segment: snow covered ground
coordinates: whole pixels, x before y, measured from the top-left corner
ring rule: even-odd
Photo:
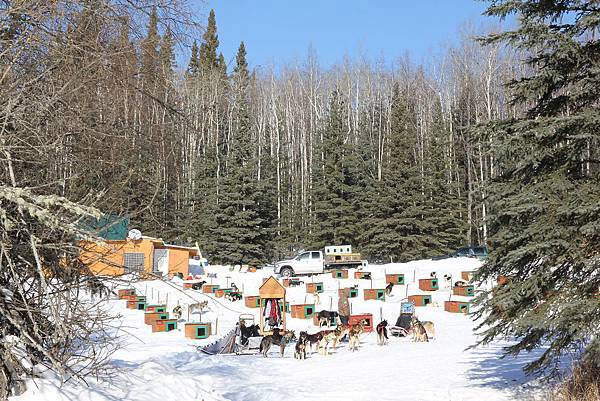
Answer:
[[[146,401],[239,400],[249,401],[286,400],[330,400],[493,401],[521,399],[535,388],[536,384],[523,374],[520,368],[535,356],[527,355],[514,359],[500,359],[502,343],[472,350],[465,350],[477,340],[472,331],[474,324],[467,316],[445,312],[442,307],[445,300],[467,299],[450,295],[449,286],[433,292],[433,306],[417,308],[418,318],[435,322],[438,337],[427,343],[414,343],[406,339],[392,338],[387,346],[377,346],[375,334],[363,334],[359,352],[351,352],[343,345],[327,357],[314,353],[305,361],[293,359],[293,345],[288,347],[284,358],[280,358],[274,348],[269,358],[254,356],[210,356],[197,353],[195,347],[213,342],[233,328],[240,313],[252,313],[258,320],[258,310],[245,308],[243,301],[234,303],[193,290],[183,290],[178,282],[145,281],[135,284],[138,294],[145,294],[151,303],[168,303],[169,308],[209,299],[209,311],[202,316],[202,321],[213,322],[213,335],[207,340],[191,340],[184,337],[182,321],[178,330],[166,333],[151,333],[151,328],[143,323],[143,312],[126,309],[124,301],[112,300],[106,302],[107,310],[120,316],[123,326],[124,347],[112,356],[112,365],[119,370],[111,380],[91,381],[87,385],[68,382],[59,388],[57,379],[49,375],[29,383],[29,390],[14,401],[53,400],[109,401],[118,400]],[[445,287],[443,275],[453,275],[453,281],[460,279],[460,272],[478,269],[480,262],[469,258],[456,258],[437,261],[425,260],[402,264],[374,265],[364,269],[372,272],[373,280],[336,280],[329,274],[302,278],[306,282],[324,282],[325,289],[315,310],[337,310],[337,288],[359,283],[359,298],[351,298],[352,314],[373,313],[375,325],[383,318],[393,324],[398,317],[401,301],[408,295],[419,293],[416,282],[421,278],[429,278],[432,271],[436,271],[441,287]],[[247,295],[258,295],[258,289],[268,272],[242,273],[216,266],[208,268],[208,272],[217,273],[217,278],[207,280],[224,287],[233,281]],[[404,273],[407,286],[395,286],[391,296],[384,301],[363,301],[362,288],[385,288],[385,273]],[[313,301],[313,296],[301,286],[287,289],[286,300],[293,304]],[[297,332],[301,330],[317,331],[311,320],[291,319],[288,314],[287,326]],[[189,321],[199,321],[200,317],[192,313]]]

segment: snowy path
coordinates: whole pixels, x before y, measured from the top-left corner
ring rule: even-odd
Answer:
[[[501,344],[465,351],[475,340],[472,321],[466,316],[444,312],[440,307],[417,308],[420,319],[435,321],[438,338],[428,343],[413,343],[405,339],[392,338],[386,347],[377,346],[374,334],[363,335],[361,349],[354,353],[347,350],[345,344],[329,356],[314,354],[304,361],[293,359],[293,345],[287,348],[285,357],[281,359],[273,348],[269,358],[254,356],[208,356],[197,353],[193,346],[214,341],[217,336],[195,342],[184,337],[182,331],[152,334],[150,328],[143,324],[143,312],[126,310],[122,301],[109,301],[108,308],[122,315],[123,323],[136,338],[129,336],[128,345],[113,356],[113,365],[121,370],[112,382],[91,382],[89,387],[68,383],[61,388],[56,387],[56,379],[36,380],[25,395],[14,398],[15,401],[52,400],[110,401],[117,400],[145,401],[156,400],[164,401],[227,400],[235,401],[304,400],[332,400],[481,401],[506,401],[518,398],[518,393],[532,387],[520,368],[534,356],[524,356],[517,359],[499,359]],[[395,295],[385,302],[352,300],[354,312],[372,313],[377,324],[380,313],[392,323],[397,316],[400,301],[407,289],[402,286],[394,289]],[[204,321],[219,319],[219,337],[229,330],[237,318],[237,312],[257,312],[246,308],[242,304],[219,300],[210,307],[214,311],[203,316]],[[141,283],[137,290],[151,291],[156,296],[166,297],[169,292],[169,302],[190,302],[191,297],[205,299],[204,295],[191,291],[174,291],[166,282]],[[428,261],[410,266],[415,277],[426,276],[433,267],[438,270],[438,277],[446,271],[465,269],[465,265],[457,266]],[[239,286],[243,282],[247,295],[257,290],[263,278],[260,274],[245,275],[227,272],[221,275],[229,275]],[[326,292],[321,296],[324,309],[329,309],[329,303],[337,306],[337,281],[320,275],[317,279],[325,282]],[[297,331],[306,328],[316,331],[309,320],[289,319],[289,326]],[[303,288],[289,289],[289,300],[302,303],[306,298]],[[450,293],[440,290],[433,299],[443,303]],[[378,286],[380,277],[377,272],[372,285]],[[406,270],[408,265],[389,266]],[[361,280],[361,288],[372,284]],[[371,267],[374,272],[380,271],[379,267]]]

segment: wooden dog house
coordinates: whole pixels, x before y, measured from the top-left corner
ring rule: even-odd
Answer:
[[[358,289],[356,288],[340,288],[338,291],[338,295],[341,296],[342,296],[343,291],[347,291],[348,295],[348,298],[354,298],[358,297]]]
[[[287,278],[283,279],[283,285],[284,287],[297,286],[301,285],[302,282],[297,278]]]
[[[148,325],[152,325],[152,323],[156,320],[165,320],[169,319],[169,313],[149,312],[151,313],[145,313],[144,318],[144,323]]]
[[[306,319],[310,319],[313,315],[315,312],[315,305],[313,304],[300,304],[296,305],[291,305],[291,317],[293,318]]]
[[[136,290],[131,288],[129,289],[119,289],[118,292],[118,298],[121,299],[125,299],[126,296],[136,296]]]
[[[404,274],[386,274],[386,284],[400,285],[404,285],[405,283]]]
[[[222,288],[217,288],[215,292],[215,296],[218,298],[222,298],[225,294],[231,293],[233,290],[230,288],[226,288],[220,289]]]
[[[144,296],[135,296],[135,299],[128,298],[126,306],[128,309],[145,310],[146,308],[146,297]]]
[[[202,292],[206,294],[208,294],[215,293],[218,288],[219,290],[219,285],[207,284],[205,284],[202,288]]]
[[[432,299],[431,295],[411,295],[408,297],[408,301],[414,305],[418,307],[421,307],[426,306],[432,303]]]
[[[152,332],[167,332],[172,331],[177,329],[177,320],[175,319],[165,319],[163,320],[156,320],[152,322]]]
[[[466,286],[457,286],[453,287],[453,295],[472,297],[476,294],[475,293],[474,286],[470,285]]]
[[[324,291],[324,287],[322,282],[318,282],[314,283],[307,283],[306,286],[306,292],[312,294],[318,293],[322,293]]]
[[[268,335],[272,334],[272,330],[266,330],[265,327],[264,311],[268,301],[277,302],[277,306],[281,312],[280,314],[281,320],[277,326],[283,331],[285,330],[286,326],[285,299],[285,288],[273,277],[269,277],[269,279],[264,282],[259,289],[259,296],[262,302],[259,302],[260,308],[259,317],[260,329],[261,335]]]
[[[385,290],[383,289],[364,289],[364,300],[385,300]]]
[[[469,303],[467,302],[455,301],[445,301],[444,306],[444,310],[448,312],[455,313],[461,313],[468,314],[469,312]]]
[[[358,271],[354,272],[354,278],[357,279],[370,279],[371,277],[371,273],[369,272]]]
[[[435,291],[439,289],[439,280],[436,278],[431,278],[427,279],[419,279],[419,289],[423,291]]]
[[[185,337],[192,339],[203,339],[208,338],[211,334],[211,323],[185,323]]]
[[[333,270],[331,273],[333,278],[338,279],[348,279],[349,275],[349,273],[347,269],[339,269],[337,270]]]
[[[260,306],[260,297],[258,296],[246,296],[245,299],[245,306],[249,308],[259,308]]]
[[[373,319],[372,314],[360,314],[356,315],[350,315],[349,318],[348,324],[351,326],[358,324],[363,319],[367,321],[367,323],[364,328],[365,333],[366,332],[372,332],[373,330]]]
[[[147,305],[145,311],[148,313],[165,313],[166,311],[166,305]]]
[[[472,281],[474,273],[473,271],[463,271],[462,270],[461,275],[462,280],[469,282]]]

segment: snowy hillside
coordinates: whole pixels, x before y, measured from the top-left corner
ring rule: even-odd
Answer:
[[[180,282],[143,281],[135,284],[137,293],[146,295],[150,304],[168,303],[168,309],[208,299],[210,310],[202,316],[202,321],[213,323],[213,335],[203,340],[185,339],[182,321],[177,331],[154,333],[144,322],[144,312],[125,308],[125,301],[111,300],[106,302],[107,311],[119,315],[123,325],[122,335],[126,342],[125,347],[113,356],[113,365],[119,370],[112,380],[99,382],[90,381],[89,386],[68,382],[60,389],[52,376],[36,380],[24,396],[13,398],[18,401],[49,400],[65,401],[74,399],[86,401],[131,400],[139,401],[236,400],[377,400],[437,401],[444,400],[480,401],[515,400],[515,389],[520,391],[530,386],[520,370],[527,358],[499,360],[502,343],[476,350],[464,350],[477,340],[472,331],[474,324],[466,315],[444,312],[443,305],[447,299],[468,301],[468,297],[454,297],[443,275],[452,275],[452,281],[459,280],[462,271],[476,270],[481,262],[466,257],[436,261],[426,260],[402,264],[374,265],[364,269],[372,272],[373,280],[335,279],[329,274],[301,278],[306,282],[323,282],[325,287],[316,310],[337,310],[338,288],[359,284],[359,297],[350,299],[353,314],[372,313],[376,325],[382,318],[393,324],[399,315],[400,303],[406,296],[419,293],[416,282],[420,278],[429,278],[435,271],[440,282],[440,290],[431,292],[433,305],[417,308],[419,319],[433,321],[436,326],[436,338],[427,343],[415,343],[403,338],[392,338],[387,346],[377,346],[374,333],[362,334],[360,351],[351,353],[344,344],[328,357],[313,353],[304,361],[293,359],[293,345],[288,347],[284,358],[280,358],[273,347],[269,359],[257,356],[210,356],[198,353],[195,347],[213,342],[233,328],[240,314],[251,313],[258,319],[258,309],[245,308],[244,301],[232,302],[190,289],[183,290]],[[269,276],[269,270],[250,273],[233,272],[223,267],[210,267],[207,271],[218,275],[208,281],[223,287],[233,282],[247,295],[256,295],[264,277]],[[395,285],[391,296],[384,301],[363,301],[363,288],[385,288],[385,273],[404,273],[407,285]],[[286,300],[292,304],[313,302],[313,295],[307,293],[304,285],[287,289]],[[288,315],[287,326],[297,332],[301,330],[318,331],[310,319],[293,319]],[[198,314],[192,314],[189,321],[200,321]]]

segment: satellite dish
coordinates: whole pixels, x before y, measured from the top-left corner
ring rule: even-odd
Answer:
[[[142,234],[140,230],[136,229],[133,229],[128,232],[128,238],[135,241],[135,240],[139,240],[142,238]]]

